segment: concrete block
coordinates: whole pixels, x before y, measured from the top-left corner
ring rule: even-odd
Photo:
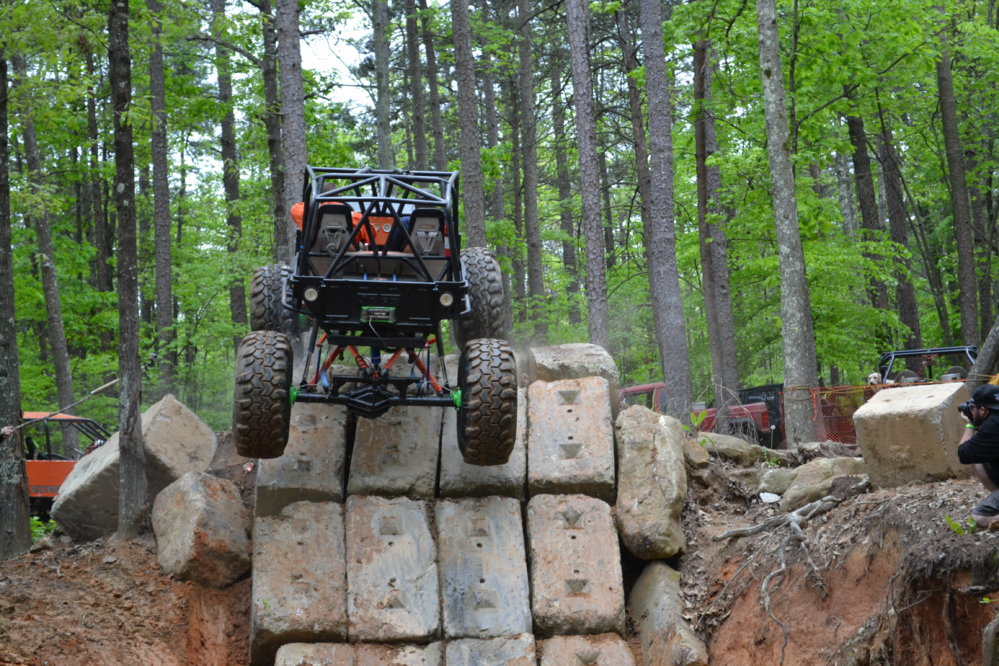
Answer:
[[[570,343],[555,346],[533,347],[530,353],[530,363],[531,381],[545,381],[549,382],[566,379],[577,379],[593,376],[599,376],[605,378],[616,396],[619,383],[619,371],[613,359],[606,350],[598,345],[587,343]]]
[[[617,634],[603,634],[592,636],[558,636],[539,642],[540,666],[564,666],[572,664],[574,666],[635,666],[635,660],[626,642]]]
[[[289,440],[284,455],[278,458],[259,460],[257,471],[255,511],[257,516],[277,515],[285,506],[298,501],[343,501],[343,488],[347,430],[347,412],[344,406],[316,403],[296,403],[292,408]]]
[[[687,624],[683,616],[684,606],[680,591],[680,574],[663,562],[652,562],[647,566],[633,587],[628,600],[629,615],[637,625],[642,657],[645,666],[708,666],[708,653],[703,643]]]
[[[928,482],[958,477],[970,473],[958,462],[956,444],[961,435],[964,424],[956,408],[959,403],[969,400],[970,396],[963,382],[903,386],[883,389],[877,393],[853,414],[857,439],[872,485],[879,488],[900,486],[913,481]]]
[[[152,514],[152,523],[157,542],[157,555],[160,566],[167,574],[182,580],[191,580],[203,585],[221,588],[229,585],[250,569],[250,540],[251,518],[241,499],[238,488],[232,482],[203,473],[188,472],[166,488],[155,498]]]
[[[349,644],[323,643],[289,643],[281,646],[277,651],[273,666],[356,666],[356,651],[355,646]]]
[[[530,634],[521,635],[489,639],[463,639],[452,641],[447,645],[445,662],[449,666],[536,666],[534,637]]]
[[[430,529],[426,503],[405,498],[386,498],[370,496],[350,496],[347,500],[347,563],[349,634],[352,641],[390,642],[425,641],[439,636],[440,618],[440,600],[435,546]]]
[[[458,448],[456,430],[457,410],[446,410],[442,435],[442,454],[439,487],[439,496],[444,497],[472,497],[498,495],[524,499],[526,494],[527,444],[527,392],[524,387],[518,390],[518,420],[516,444],[509,460],[505,465],[493,466],[478,466],[465,463]]]
[[[480,499],[465,499],[454,501],[441,501],[436,508],[444,635],[449,638],[494,637],[530,632],[532,628],[529,597],[529,589],[520,502],[512,498],[491,497]]]
[[[298,502],[284,508],[278,516],[257,518],[255,522],[251,619],[251,660],[253,664],[270,664],[278,648],[285,643],[345,641],[347,637],[347,596],[343,505],[335,503]]]
[[[532,498],[528,504],[527,516],[532,588],[532,607],[536,633],[544,636],[624,632],[624,597],[620,554],[610,506],[598,499],[580,495],[540,495]]]
[[[355,666],[442,666],[444,650],[440,642],[436,642],[428,645],[409,645],[399,646],[368,644],[357,644],[356,649],[356,659]]]
[[[686,469],[684,463],[684,442],[686,438],[681,425],[677,420],[640,406],[633,406],[622,412],[616,421],[618,468],[618,484],[615,514],[622,542],[629,552],[642,559],[668,559],[684,551],[686,544],[681,518],[687,495]]]
[[[404,406],[393,408],[377,419],[358,418],[347,488],[349,495],[403,495],[431,499],[435,493],[442,420],[445,407]]]
[[[315,644],[295,643],[282,646],[278,651],[274,666],[387,666],[442,666],[443,649],[439,642],[423,646],[410,645],[400,646],[369,644],[342,644],[319,643]]]
[[[531,495],[547,493],[573,493],[586,494],[609,501],[613,499],[615,478],[614,437],[611,397],[607,380],[598,376],[550,382],[536,381],[528,389],[529,426],[528,441],[528,484]]]
[[[167,395],[141,415],[141,428],[147,465],[146,469],[150,502],[161,490],[187,472],[204,472],[211,461],[216,445],[216,435],[203,421],[171,395]],[[118,521],[119,433],[115,433],[104,445],[80,459],[62,485],[50,514],[66,534],[77,540],[92,540],[115,533]]]

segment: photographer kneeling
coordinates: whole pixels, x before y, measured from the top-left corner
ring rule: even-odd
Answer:
[[[958,458],[962,464],[973,464],[976,475],[990,492],[989,496],[972,510],[972,517],[977,525],[984,529],[999,529],[999,386],[985,383],[974,390],[971,400],[957,407],[968,422],[958,445]]]

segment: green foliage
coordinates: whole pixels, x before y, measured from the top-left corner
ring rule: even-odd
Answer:
[[[32,541],[37,541],[47,536],[52,534],[58,529],[58,525],[53,520],[44,520],[36,516],[30,516],[30,526],[32,537]]]
[[[980,529],[972,517],[967,517],[963,524],[954,519],[950,515],[945,515],[944,520],[956,535],[966,535],[975,534]]]

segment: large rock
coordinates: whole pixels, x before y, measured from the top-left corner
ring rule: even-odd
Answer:
[[[696,436],[698,442],[702,443],[709,452],[714,455],[742,466],[750,466],[764,459],[758,447],[751,444],[742,439],[727,434],[708,432],[699,432]]]
[[[520,503],[513,498],[491,497],[439,502],[436,508],[436,518],[443,613],[444,635],[449,638],[489,638],[530,632],[532,628],[529,587]]]
[[[347,640],[347,631],[345,539],[342,505],[334,503],[297,502],[284,508],[278,516],[259,518],[255,520],[251,617],[251,660],[253,664],[272,664],[279,646],[294,642],[330,642]]]
[[[791,471],[788,486],[781,501],[781,510],[791,511],[828,495],[836,480],[845,477],[857,477],[858,482],[868,473],[863,458],[818,458]]]
[[[619,371],[612,357],[602,346],[588,343],[570,343],[555,346],[537,347],[531,349],[530,365],[531,381],[539,380],[548,382],[566,379],[577,379],[592,376],[599,376],[606,379],[615,395],[619,384]]]
[[[376,419],[358,418],[355,434],[347,490],[350,495],[402,495],[431,499],[434,495],[437,475],[441,430],[444,408],[417,406],[400,406],[392,409]]]
[[[296,403],[292,409],[288,443],[283,456],[277,458],[260,460],[257,469],[255,512],[258,516],[276,515],[286,506],[298,501],[343,501],[343,479],[347,432],[347,412],[343,406],[318,403]]]
[[[539,495],[529,501],[527,512],[532,591],[532,605],[536,633],[547,636],[576,634],[621,633],[624,629],[624,596],[620,552],[609,505],[598,499],[581,495]]]
[[[633,406],[620,413],[616,421],[618,469],[618,489],[615,510],[619,533],[624,546],[634,555],[643,559],[668,559],[682,552],[687,547],[680,518],[687,496],[686,470],[684,463],[684,433],[678,421],[640,406]]]
[[[154,498],[158,493],[185,473],[206,471],[216,447],[216,435],[206,424],[171,395],[167,395],[141,415],[141,427],[145,453],[149,497]],[[92,540],[116,532],[118,519],[119,469],[120,454],[119,433],[115,433],[104,445],[80,459],[64,482],[50,514],[66,534],[77,540]]]
[[[157,542],[157,555],[160,566],[167,574],[182,580],[191,580],[204,585],[221,588],[229,585],[250,569],[250,542],[248,536],[251,526],[251,518],[241,499],[238,488],[232,482],[203,473],[189,472],[165,488],[155,499],[152,514],[152,524]]]
[[[956,443],[961,435],[964,422],[955,407],[970,398],[967,388],[962,382],[905,386],[881,390],[855,412],[853,417],[859,446],[872,484],[880,488],[901,486],[913,481],[929,482],[958,477],[968,473],[957,459]]]
[[[662,562],[653,562],[648,565],[634,585],[628,599],[629,616],[636,622],[644,666],[707,666],[708,654],[704,645],[684,619],[684,606],[680,591],[680,574]]]
[[[440,624],[440,600],[436,550],[430,527],[427,503],[406,498],[387,498],[368,496],[349,496],[347,502],[347,561],[349,632],[351,640],[393,642],[409,641],[422,642],[438,636]]]
[[[601,377],[592,376],[579,379],[558,380],[553,382],[535,381],[528,388],[529,417],[528,452],[528,484],[531,494],[554,493],[580,493],[612,501],[614,488],[614,439],[611,397],[607,380]]]

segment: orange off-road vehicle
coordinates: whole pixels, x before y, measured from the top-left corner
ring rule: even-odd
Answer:
[[[110,435],[107,429],[92,419],[68,414],[44,412],[25,412],[23,428],[29,493],[32,514],[46,516],[62,484],[79,458],[106,442]],[[79,433],[82,442],[87,442],[84,450],[68,449],[61,442],[62,424],[68,424]]]

